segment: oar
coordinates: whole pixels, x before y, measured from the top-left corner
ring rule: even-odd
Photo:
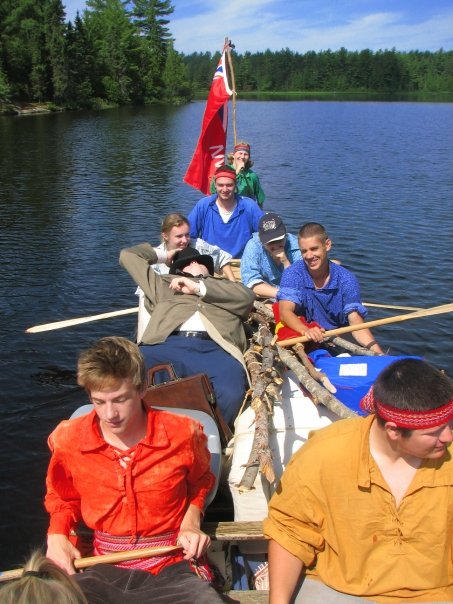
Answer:
[[[325,331],[324,335],[326,338],[356,331],[366,328],[371,328],[387,324],[395,323],[423,317],[453,312],[453,303],[450,303],[407,314],[370,321],[355,325],[351,325],[335,329]],[[311,341],[307,336],[300,336],[284,340],[277,342],[280,347],[291,346],[297,343]]]
[[[26,329],[25,333],[36,333],[59,329],[98,320],[124,315],[136,313],[138,312],[138,307],[135,307],[126,309],[89,316],[71,319],[54,322],[35,326]]]
[[[126,309],[77,318],[59,321],[35,326],[26,329],[25,333],[36,333],[54,330],[94,321],[130,314],[138,312],[138,307],[134,307],[132,308]],[[365,307],[366,306],[399,310],[425,310],[415,307],[395,306],[389,305],[385,305],[374,303],[368,303],[364,302]]]
[[[377,303],[363,302],[363,305],[368,307],[383,308],[383,309],[398,310],[417,311],[424,310],[424,308],[420,307],[389,305],[381,304]]]
[[[120,562],[145,558],[164,554],[176,551],[182,549],[181,545],[170,546],[150,547],[139,549],[119,552],[98,556],[88,557],[74,560],[74,567],[77,569],[83,569],[101,563],[108,563],[112,564]],[[0,572],[0,582],[21,578],[25,569],[21,568],[2,572]]]

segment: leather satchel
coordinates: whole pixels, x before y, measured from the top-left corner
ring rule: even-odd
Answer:
[[[222,415],[217,405],[214,391],[207,375],[202,373],[183,378],[177,377],[174,368],[171,364],[160,364],[148,369],[148,388],[143,399],[147,405],[153,406],[199,410],[205,412],[213,418],[218,428],[222,444],[226,446],[232,436],[232,432]],[[161,372],[167,372],[168,380],[155,385],[156,375]]]

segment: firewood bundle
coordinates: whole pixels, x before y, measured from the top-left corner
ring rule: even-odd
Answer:
[[[248,323],[253,329],[250,345],[244,356],[251,380],[251,387],[246,396],[246,401],[253,408],[255,415],[255,429],[252,447],[239,488],[240,492],[252,489],[259,470],[271,484],[275,482],[275,474],[269,440],[269,433],[273,426],[273,402],[281,399],[281,386],[283,381],[281,377],[282,365],[293,371],[308,397],[316,404],[322,404],[341,418],[354,417],[355,413],[348,408],[334,396],[336,390],[325,374],[315,369],[307,355],[302,344],[296,344],[291,350],[276,345],[274,336],[275,326],[273,312],[261,302],[255,302],[254,309],[249,318]],[[332,340],[334,344],[347,350],[353,354],[369,354],[369,351],[337,337]]]

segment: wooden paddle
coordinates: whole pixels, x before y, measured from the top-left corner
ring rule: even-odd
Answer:
[[[130,314],[138,312],[138,307],[134,307],[117,311],[108,312],[95,315],[65,320],[34,326],[26,329],[25,333],[37,333],[59,329],[94,321]],[[365,306],[399,310],[425,310],[415,307],[395,306],[364,302]]]
[[[417,311],[424,310],[424,308],[418,307],[407,306],[389,305],[382,304],[376,303],[363,302],[363,305],[369,307],[381,308],[385,309],[394,310],[398,310]]]
[[[326,338],[356,331],[366,328],[371,328],[387,324],[395,323],[414,319],[424,317],[453,312],[453,303],[450,303],[407,314],[390,317],[371,321],[356,325],[351,325],[335,329],[325,331],[324,335]],[[279,346],[285,347],[300,343],[311,341],[310,339],[305,336],[300,336],[277,342]]]
[[[65,320],[44,324],[28,328],[24,331],[27,333],[36,333],[59,329],[98,320],[124,315],[136,313],[138,312],[138,307],[131,308],[89,316]]]
[[[108,563],[112,564],[120,562],[145,558],[164,554],[183,549],[180,545],[171,546],[149,547],[145,548],[119,552],[98,556],[88,557],[74,560],[74,567],[77,569],[83,569],[101,563]],[[21,578],[24,570],[24,568],[0,572],[0,582]]]

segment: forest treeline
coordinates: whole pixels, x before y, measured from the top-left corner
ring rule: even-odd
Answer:
[[[72,22],[67,20],[62,0],[0,0],[0,102],[41,102],[67,108],[99,107],[111,105],[142,104],[157,102],[182,102],[208,90],[220,53],[196,53],[185,55],[176,51],[168,26],[174,9],[170,0],[87,0],[87,9]],[[399,52],[394,49],[375,52],[366,50],[352,52],[343,48],[337,51],[296,53],[291,50],[233,53],[236,87],[239,92],[254,92],[258,93],[322,91],[335,92],[426,92],[430,93],[453,92],[453,51],[421,52]]]
[[[342,48],[337,51],[328,50],[319,52],[310,51],[302,54],[286,49],[275,52],[268,50],[264,52],[238,54],[234,56],[234,70],[236,89],[241,92],[299,92],[310,91],[333,92],[377,92],[390,93],[413,92],[428,92],[432,93],[453,92],[453,51],[422,52],[418,51],[406,52],[398,52],[394,49],[374,52],[368,49],[360,51],[350,51]],[[196,90],[209,88],[212,69],[218,59],[219,54],[213,59],[210,53],[194,53],[183,58],[188,69],[189,82]]]

